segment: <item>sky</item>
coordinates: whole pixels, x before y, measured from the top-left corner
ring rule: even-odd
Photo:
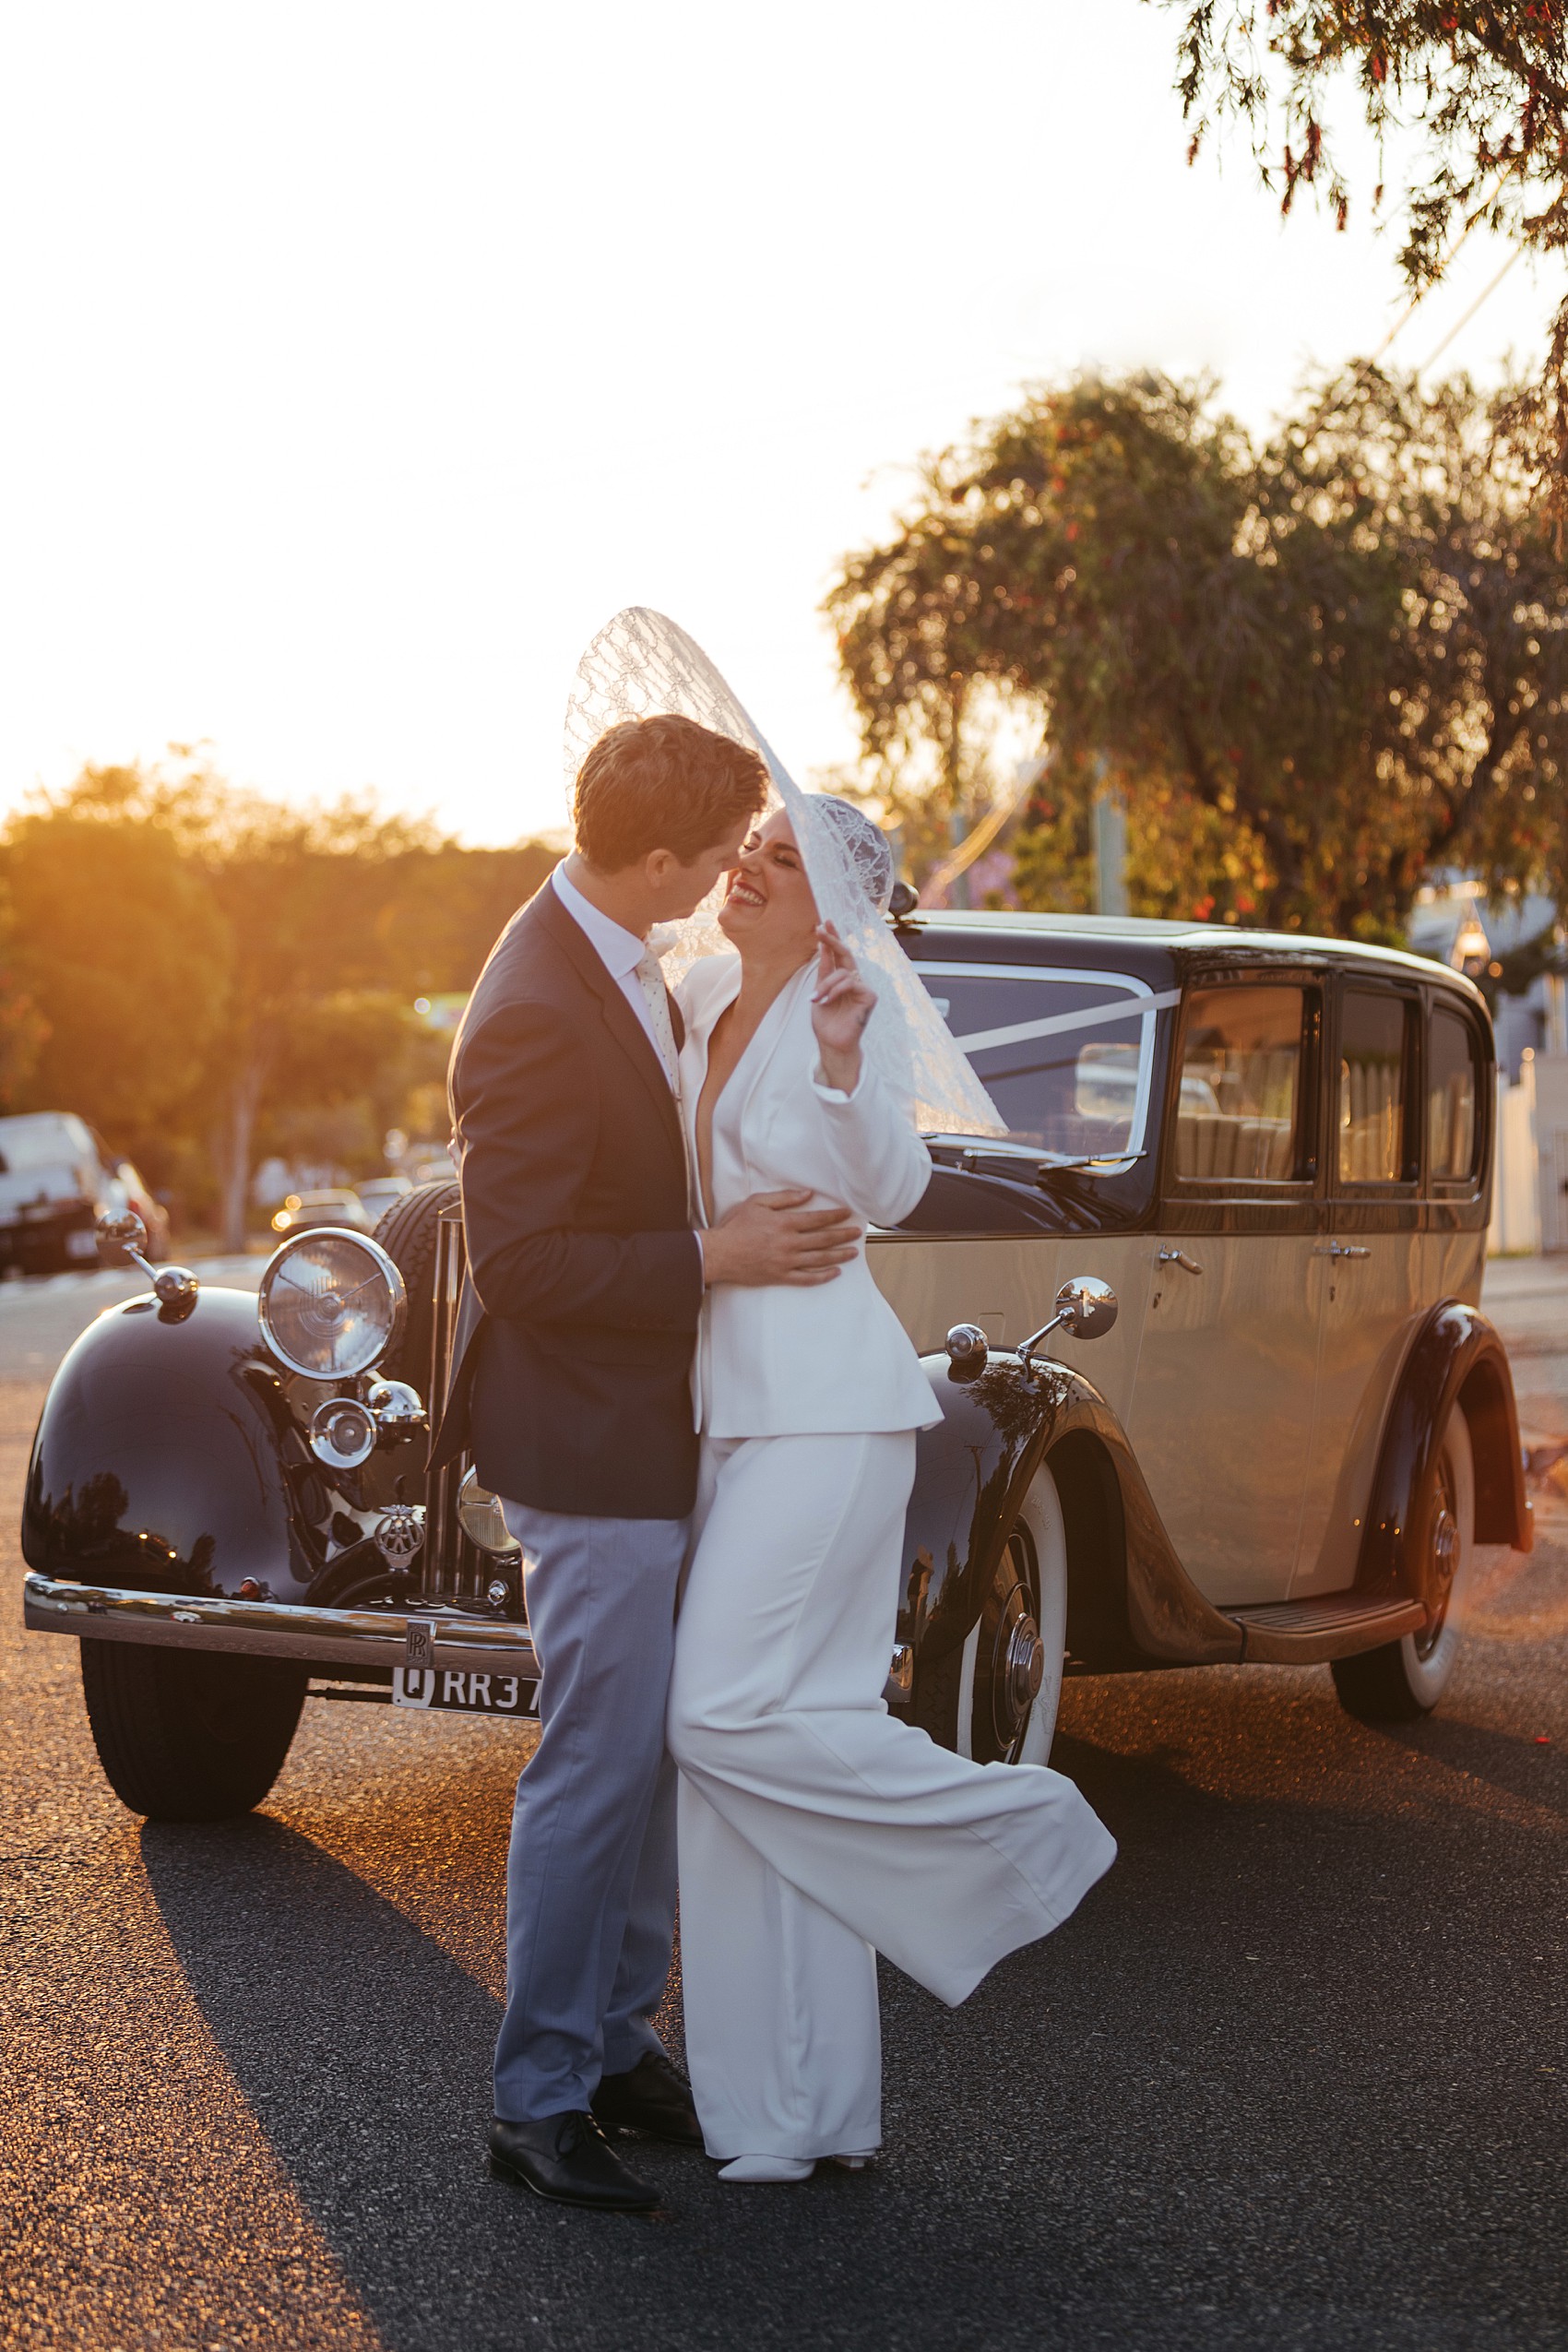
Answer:
[[[266,9],[174,0],[57,0],[6,14],[0,51],[0,808],[67,781],[84,761],[157,760],[170,742],[203,742],[235,782],[291,801],[365,790],[478,842],[504,842],[564,823],[560,719],[578,652],[606,617],[633,601],[665,609],[705,645],[798,776],[853,759],[856,733],[819,605],[840,556],[883,534],[912,487],[911,463],[1035,382],[1087,365],[1218,374],[1230,406],[1263,426],[1306,369],[1375,349],[1405,306],[1392,243],[1360,220],[1342,237],[1308,208],[1283,225],[1239,144],[1186,167],[1170,11],[1131,0],[798,0],[778,11],[682,0],[653,9],[601,0],[547,9],[522,0],[273,0]],[[1522,259],[1438,362],[1481,374],[1538,351],[1556,286]],[[1400,363],[1423,363],[1508,256],[1478,235],[1392,349]]]

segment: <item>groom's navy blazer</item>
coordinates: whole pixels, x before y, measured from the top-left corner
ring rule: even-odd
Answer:
[[[688,1375],[704,1289],[700,1249],[691,1224],[685,1155],[675,1099],[651,1042],[597,952],[548,882],[500,935],[469,1001],[454,1047],[449,1076],[469,1273],[458,1320],[452,1382],[433,1451],[433,1467],[469,1446],[481,1485],[507,1499],[555,1513],[634,1518],[683,1518],[694,1503],[697,1453]]]

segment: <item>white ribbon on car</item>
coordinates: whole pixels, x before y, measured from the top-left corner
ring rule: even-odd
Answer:
[[[1112,1006],[1102,1005],[956,1037],[954,1040],[967,1056],[996,1047],[1139,1017],[1175,1006],[1182,1000],[1180,989],[1155,995],[1141,997]]]

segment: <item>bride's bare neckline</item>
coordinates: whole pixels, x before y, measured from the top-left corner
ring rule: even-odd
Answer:
[[[745,994],[743,969],[740,989],[719,1013],[707,1038],[704,1078],[694,1118],[697,1175],[706,1218],[710,1226],[714,1220],[712,1181],[713,1155],[713,1123],[719,1101],[739,1071],[772,1011],[809,962],[809,958],[784,979],[754,1016],[748,1029],[728,1055],[724,1050],[736,1036],[735,1016]],[[716,1087],[716,1044],[721,1048],[718,1058],[723,1072]]]

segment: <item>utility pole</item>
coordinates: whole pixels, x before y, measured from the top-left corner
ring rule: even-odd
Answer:
[[[954,876],[948,886],[948,905],[955,909],[968,909],[970,903],[969,881],[968,868],[964,865]],[[954,854],[961,851],[968,831],[967,820],[960,807],[955,804],[950,823],[949,832]]]
[[[1096,912],[1103,916],[1124,917],[1129,913],[1126,880],[1127,837],[1125,803],[1118,788],[1105,781],[1106,764],[1102,755],[1097,762],[1098,780],[1092,807]]]

